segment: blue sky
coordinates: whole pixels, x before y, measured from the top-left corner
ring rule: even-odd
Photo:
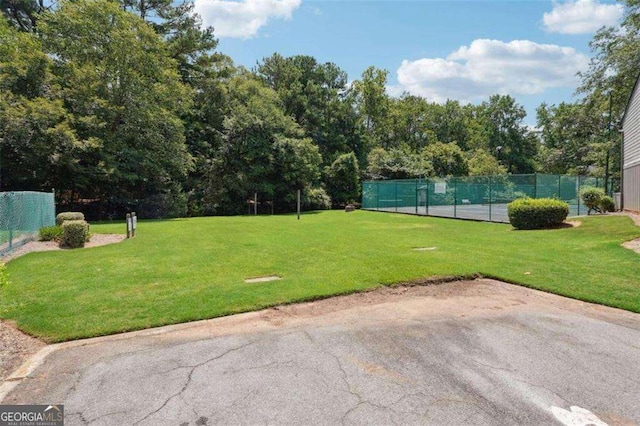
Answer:
[[[479,103],[493,93],[511,94],[528,110],[527,124],[535,125],[535,109],[541,102],[554,103],[574,100],[573,94],[578,83],[575,72],[586,69],[591,54],[588,44],[598,27],[617,23],[623,10],[621,5],[604,0],[536,1],[421,1],[221,0],[195,0],[197,10],[203,17],[206,24],[213,25],[220,41],[218,50],[232,57],[237,64],[251,68],[261,59],[276,52],[286,56],[298,54],[310,55],[322,62],[334,62],[348,73],[350,80],[356,80],[369,65],[389,70],[389,92],[394,95],[407,91],[438,103],[450,98],[466,102]]]

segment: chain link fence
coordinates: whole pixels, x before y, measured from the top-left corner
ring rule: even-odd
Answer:
[[[508,223],[507,204],[515,199],[524,197],[535,198],[555,198],[568,202],[571,216],[587,215],[587,208],[583,205],[579,195],[582,188],[588,186],[603,188],[604,179],[595,177],[539,174],[524,174],[520,175],[473,176],[459,177],[375,181],[364,181],[362,191],[362,209],[392,212]]]
[[[23,192],[0,192],[0,257],[19,246],[38,237],[38,232],[41,227],[55,225],[55,205],[53,193],[47,193],[27,191]]]

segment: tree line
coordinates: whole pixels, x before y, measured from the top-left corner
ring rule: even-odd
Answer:
[[[496,94],[476,106],[452,100],[440,104],[409,94],[391,98],[386,91],[388,72],[371,66],[353,83],[337,64],[319,62],[311,56],[284,57],[276,53],[248,69],[234,64],[231,58],[218,51],[213,29],[203,27],[190,2],[176,3],[169,0],[64,0],[48,8],[40,0],[0,1],[0,177],[0,190],[55,190],[60,204],[84,210],[91,217],[108,218],[135,209],[141,217],[169,217],[244,213],[253,194],[276,212],[293,210],[296,190],[302,190],[305,208],[328,208],[359,200],[361,180],[541,172],[619,176],[620,161],[618,128],[640,61],[638,0],[628,0],[622,29],[602,28],[590,43],[594,56],[589,69],[581,75],[580,101],[538,107],[536,131],[523,124],[527,112],[511,96]]]

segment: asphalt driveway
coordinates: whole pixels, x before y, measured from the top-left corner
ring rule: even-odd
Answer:
[[[640,422],[640,315],[585,303],[490,280],[481,280],[420,287],[388,289],[212,320],[50,346],[4,385],[4,404],[64,403],[67,425],[125,425],[298,424],[556,424],[635,424]]]

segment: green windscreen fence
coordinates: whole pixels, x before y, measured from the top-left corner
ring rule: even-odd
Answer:
[[[588,186],[603,187],[604,179],[582,176],[551,175],[543,174],[525,174],[473,177],[475,176],[438,178],[374,181],[363,182],[362,209],[479,220],[498,222],[508,222],[507,204],[515,199],[524,197],[535,198],[554,198],[566,201],[570,207],[570,216],[577,216],[587,214],[587,210],[581,202],[579,195],[581,188]]]
[[[27,192],[0,192],[0,256],[27,242],[37,238],[40,227],[55,225],[55,210],[54,193]]]

